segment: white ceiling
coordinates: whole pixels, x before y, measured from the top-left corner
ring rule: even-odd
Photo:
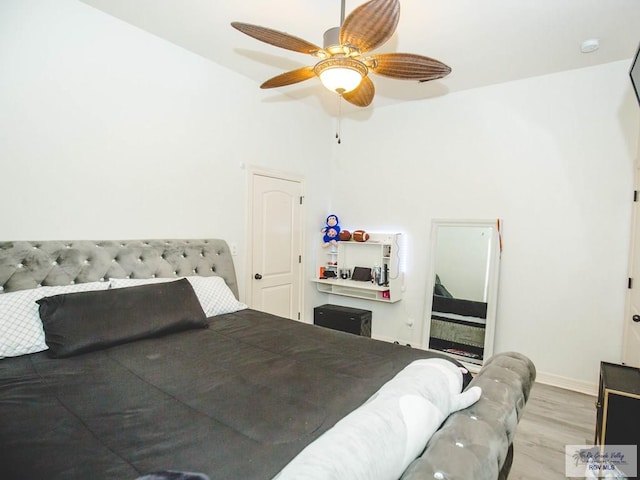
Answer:
[[[435,58],[452,67],[452,73],[444,79],[423,83],[389,79],[372,75],[376,90],[376,98],[370,108],[442,95],[451,92],[627,59],[634,55],[640,41],[640,0],[401,0],[401,15],[396,34],[377,51],[415,53]],[[316,63],[315,58],[268,45],[242,34],[229,26],[232,21],[252,23],[289,33],[321,46],[324,31],[339,24],[341,0],[82,0],[81,1],[215,62],[255,81],[257,87],[265,80],[285,71]],[[268,91],[265,101],[307,101],[321,105],[330,113],[334,111],[335,95],[325,90],[316,78],[305,82]],[[588,55],[580,51],[580,43],[589,38],[599,38],[601,47]],[[346,0],[347,14],[365,1]],[[343,102],[343,109],[355,108]]]

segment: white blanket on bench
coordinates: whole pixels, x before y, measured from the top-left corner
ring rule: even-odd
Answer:
[[[420,455],[432,435],[449,415],[474,403],[480,398],[481,389],[476,386],[460,394],[463,379],[461,370],[451,362],[443,359],[425,359],[415,361],[406,367],[361,406],[348,415],[306,448],[287,465],[275,478],[279,480],[299,479],[312,480],[351,480],[398,479],[411,462]]]

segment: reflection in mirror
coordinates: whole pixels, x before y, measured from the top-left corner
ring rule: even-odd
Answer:
[[[427,286],[427,305],[423,332],[423,345],[430,349],[445,352],[467,363],[480,364],[492,355],[494,337],[500,249],[499,220],[433,220],[432,227],[429,278]]]

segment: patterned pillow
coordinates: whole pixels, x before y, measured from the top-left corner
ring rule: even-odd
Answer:
[[[32,289],[0,294],[0,358],[10,357],[39,352],[47,349],[44,333],[36,301],[44,297],[60,294],[86,291],[105,290],[109,287],[109,282],[91,282],[60,286],[46,286]]]
[[[227,313],[232,313],[247,308],[247,305],[237,300],[232,292],[226,284],[222,277],[214,276],[205,277],[199,276],[184,277],[190,282],[207,317],[210,317]],[[118,288],[127,287],[145,284],[179,280],[176,278],[127,279],[126,279],[110,278],[111,288]]]

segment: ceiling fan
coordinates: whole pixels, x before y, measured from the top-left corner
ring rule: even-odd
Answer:
[[[289,34],[261,26],[238,22],[231,22],[232,26],[241,32],[263,42],[292,51],[309,54],[320,59],[314,66],[307,66],[278,75],[266,81],[260,87],[264,89],[291,85],[318,76],[325,87],[335,92],[351,104],[361,107],[367,107],[372,101],[375,94],[375,87],[368,75],[369,72],[396,79],[413,80],[423,82],[444,77],[451,72],[451,68],[438,60],[421,55],[405,53],[390,53],[366,54],[385,43],[393,34],[399,22],[400,8],[399,0],[371,0],[359,6],[344,19],[345,0],[341,2],[341,26],[332,28],[325,32],[323,48]]]

